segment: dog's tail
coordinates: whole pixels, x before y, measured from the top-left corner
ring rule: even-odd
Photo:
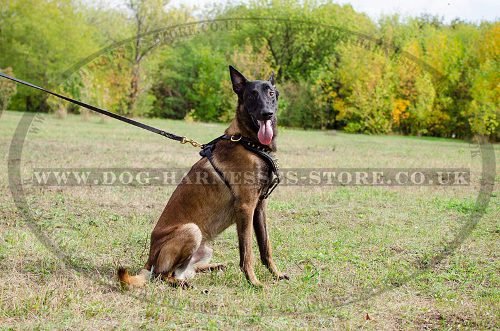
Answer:
[[[131,276],[128,272],[126,268],[120,267],[117,272],[119,281],[121,285],[125,287],[143,287],[147,282],[150,278],[152,272],[146,269],[142,269],[136,276]]]

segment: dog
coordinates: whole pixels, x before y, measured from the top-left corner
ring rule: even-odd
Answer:
[[[256,237],[262,262],[277,280],[288,279],[286,274],[279,272],[272,258],[272,250],[266,225],[266,199],[269,193],[272,170],[277,174],[269,157],[276,149],[278,99],[279,93],[276,88],[274,74],[267,80],[249,81],[233,67],[229,66],[232,87],[238,98],[236,114],[223,136],[206,145],[200,154],[205,157],[196,162],[174,191],[152,232],[148,260],[138,275],[131,276],[125,268],[118,268],[118,277],[121,284],[126,287],[143,287],[151,276],[158,275],[172,284],[184,286],[198,272],[226,268],[223,264],[210,263],[213,251],[207,244],[232,224],[236,224],[239,245],[240,267],[249,283],[256,287],[261,287],[262,283],[256,277],[253,266],[252,235],[254,230]],[[250,172],[257,175],[257,180],[233,183],[228,178],[228,173]],[[199,184],[200,173],[203,175],[203,183]]]

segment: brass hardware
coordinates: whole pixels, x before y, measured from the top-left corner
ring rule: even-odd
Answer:
[[[182,144],[190,143],[193,147],[202,148],[203,146],[203,145],[193,140],[186,137],[183,137],[181,141],[179,142]]]

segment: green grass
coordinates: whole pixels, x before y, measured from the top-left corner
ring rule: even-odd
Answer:
[[[239,261],[235,228],[231,227],[213,242],[214,261],[227,263],[227,271],[195,276],[190,290],[173,289],[160,282],[152,282],[143,290],[121,291],[114,277],[116,266],[124,265],[138,271],[147,257],[148,237],[174,186],[123,187],[24,187],[33,222],[28,224],[14,204],[8,184],[7,165],[8,148],[22,113],[4,112],[0,118],[0,168],[0,327],[22,329],[82,328],[169,329],[183,328],[220,329],[345,328],[392,329],[488,329],[499,328],[500,297],[499,286],[499,201],[497,189],[481,221],[461,246],[437,265],[432,264],[433,258],[477,210],[475,203],[479,185],[480,161],[471,157],[471,146],[463,141],[385,136],[371,136],[286,129],[280,131],[278,156],[282,167],[352,167],[356,168],[397,167],[462,167],[472,169],[473,185],[464,187],[279,187],[270,199],[268,212],[270,234],[276,262],[292,279],[287,282],[275,282],[257,260],[255,273],[266,286],[260,291],[248,285],[238,267]],[[196,150],[115,121],[92,117],[88,122],[75,115],[62,120],[44,114],[45,120],[36,125],[39,131],[27,134],[22,160],[22,178],[30,178],[33,167],[190,167],[199,157]],[[223,125],[148,119],[148,123],[205,142],[219,135],[224,129]],[[48,237],[55,250],[48,249],[29,228],[29,224]]]

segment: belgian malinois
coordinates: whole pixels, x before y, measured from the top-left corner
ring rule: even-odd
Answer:
[[[272,251],[266,226],[266,200],[262,198],[264,191],[268,190],[271,173],[269,164],[264,156],[276,151],[277,126],[276,121],[278,94],[275,85],[274,73],[267,81],[260,80],[249,81],[233,67],[229,66],[232,87],[238,98],[236,115],[222,137],[210,143],[208,154],[193,165],[171,196],[152,233],[148,260],[138,275],[130,276],[125,268],[118,269],[118,276],[122,285],[139,287],[143,286],[152,275],[158,275],[172,284],[186,286],[186,280],[192,278],[198,272],[225,268],[222,264],[209,263],[214,250],[206,244],[235,222],[237,229],[240,257],[240,267],[251,284],[258,287],[262,285],[255,275],[253,266],[252,235],[254,229],[262,262],[277,279],[289,279],[286,275],[279,272],[272,258]],[[260,179],[251,183],[231,182],[226,174],[236,171],[243,172],[250,171]],[[206,180],[202,184],[198,183],[201,172]]]

